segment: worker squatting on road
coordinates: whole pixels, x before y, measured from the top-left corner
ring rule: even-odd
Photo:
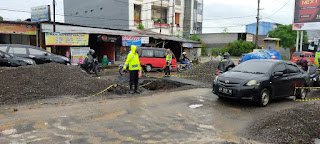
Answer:
[[[138,81],[142,76],[141,66],[140,64],[139,57],[137,51],[137,47],[133,45],[131,47],[131,52],[128,54],[127,59],[123,68],[123,70],[126,70],[128,68],[130,75],[130,83],[129,81],[130,89],[130,94],[138,93],[139,95],[138,86]],[[134,84],[134,88],[133,90],[133,86]]]
[[[170,49],[167,49],[166,52],[167,52],[166,61],[165,76],[165,77],[169,77],[170,75],[170,68],[172,60],[172,53]]]

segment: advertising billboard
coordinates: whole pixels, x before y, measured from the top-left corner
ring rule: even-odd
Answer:
[[[31,21],[34,22],[49,21],[50,21],[50,5],[43,5],[45,6],[40,6],[31,8]]]
[[[74,34],[56,33],[46,33],[45,35],[45,39],[46,45],[50,45],[67,46],[87,46],[88,44],[89,35],[87,34]]]
[[[35,25],[21,24],[11,24],[1,23],[0,26],[0,34],[19,34],[32,35],[36,35],[36,30]]]
[[[293,30],[320,30],[320,0],[295,0],[295,9],[293,26]]]

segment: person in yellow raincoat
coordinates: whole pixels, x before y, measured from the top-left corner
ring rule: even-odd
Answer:
[[[142,76],[141,71],[141,67],[138,54],[137,51],[137,47],[133,45],[131,47],[131,52],[128,54],[127,59],[123,68],[123,70],[124,70],[128,69],[130,74],[130,83],[129,81],[130,89],[130,94],[138,93],[139,94],[138,88],[138,84],[139,76],[140,78]],[[133,86],[134,84],[134,88],[133,90]]]

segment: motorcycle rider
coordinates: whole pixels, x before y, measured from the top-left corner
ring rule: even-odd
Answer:
[[[139,94],[138,89],[138,83],[139,77],[143,76],[142,75],[141,71],[141,67],[138,54],[137,51],[137,47],[133,45],[131,47],[131,53],[128,54],[127,59],[123,68],[123,72],[124,71],[128,68],[129,69],[130,79],[129,86],[130,84],[130,94],[134,94],[135,93]],[[133,90],[133,86],[134,84],[134,88]]]
[[[93,56],[95,52],[93,49],[90,49],[89,52],[88,52],[84,63],[88,66],[88,71],[89,69],[90,73],[93,73],[93,69],[94,63],[93,65],[94,61],[94,56]]]
[[[303,54],[301,54],[299,59],[297,61],[297,65],[300,65],[304,71],[308,71],[308,61],[305,59]]]
[[[186,56],[186,52],[183,52],[180,58],[181,65],[182,64],[183,64],[185,68],[189,68],[190,67],[189,62],[190,61],[188,57]]]
[[[223,58],[220,62],[218,66],[218,69],[223,72],[229,71],[227,70],[230,68],[231,68],[235,67],[234,63],[231,59],[230,61],[230,55],[227,51],[225,54],[224,52]]]

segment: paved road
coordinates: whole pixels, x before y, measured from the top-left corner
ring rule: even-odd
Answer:
[[[266,108],[262,108],[254,106],[249,103],[241,103],[234,101],[225,101],[219,100],[216,96],[211,93],[211,89],[203,88],[166,93],[161,93],[143,97],[132,96],[132,98],[112,99],[114,100],[100,98],[89,101],[82,102],[75,100],[75,102],[66,104],[47,104],[39,106],[29,106],[19,109],[16,113],[12,110],[0,111],[0,143],[34,143],[38,144],[69,143],[191,143],[217,143],[234,142],[238,143],[248,141],[248,140],[239,136],[245,135],[246,127],[257,118],[285,109],[299,106],[305,104],[300,102],[295,102],[290,99],[277,100],[272,103]]]

